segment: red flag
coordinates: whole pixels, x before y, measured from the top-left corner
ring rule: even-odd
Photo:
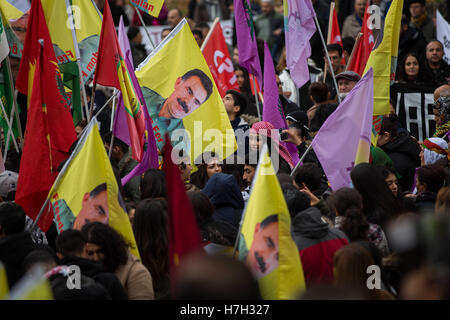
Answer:
[[[104,86],[114,87],[121,91],[122,98],[125,108],[130,137],[132,153],[132,158],[140,162],[143,156],[145,139],[144,140],[145,130],[145,119],[143,110],[143,106],[136,93],[125,62],[124,57],[120,48],[116,32],[108,1],[105,1],[102,26],[99,47],[97,65],[94,78],[94,84],[98,83]]]
[[[234,69],[220,23],[221,22],[217,22],[211,31],[209,39],[207,39],[207,43],[203,46],[202,52],[208,65],[217,87],[221,96],[224,97],[227,90],[233,89],[235,90],[239,90],[235,74]]]
[[[202,246],[200,233],[192,207],[186,193],[184,184],[182,181],[179,169],[171,160],[172,150],[172,146],[168,137],[166,137],[166,141],[163,152],[164,152],[163,171],[164,171],[167,183],[169,222],[169,258],[170,266],[177,266],[183,256],[189,253],[200,250]]]
[[[355,72],[362,76],[371,52],[373,48],[375,43],[374,39],[373,32],[368,26],[369,10],[369,2],[367,2],[363,22],[361,29],[362,36],[356,44],[354,48],[354,52],[351,61],[348,62],[347,70]]]
[[[67,159],[69,155],[69,148],[77,138],[69,106],[65,101],[57,84],[61,80],[58,66],[51,42],[47,39],[42,40],[43,48],[36,39],[31,39],[39,44],[28,43],[29,47],[33,47],[38,52],[30,54],[37,58],[32,86],[32,91],[28,112],[23,151],[18,180],[15,201],[23,207],[28,216],[35,220],[41,208],[45,202],[48,194],[58,174],[58,167],[62,161]],[[38,226],[44,231],[48,231],[53,219],[53,211],[47,206],[38,222]],[[33,1],[33,4],[30,21],[36,21],[35,14],[42,14],[42,9],[39,1]],[[47,28],[45,22],[38,28]],[[50,46],[46,48],[49,42]]]
[[[330,39],[329,44],[339,44],[342,48],[343,50],[343,44],[339,27],[336,11],[333,5],[331,28],[329,39]],[[345,65],[346,63],[344,57],[342,57],[342,59],[341,64]]]

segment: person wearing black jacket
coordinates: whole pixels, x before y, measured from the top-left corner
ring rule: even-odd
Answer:
[[[57,251],[57,255],[60,260],[59,265],[75,265],[79,267],[82,274],[93,279],[107,290],[112,300],[128,300],[128,297],[121,283],[115,274],[107,272],[104,272],[102,264],[98,262],[90,260],[84,258],[84,250],[86,242],[82,233],[79,230],[72,229],[62,232],[58,237],[56,243]]]

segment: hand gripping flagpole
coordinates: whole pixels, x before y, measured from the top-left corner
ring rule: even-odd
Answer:
[[[321,29],[317,18],[316,14],[314,14],[314,20],[316,24],[316,27],[319,32],[324,49],[327,57],[330,68],[331,73],[333,78],[333,81],[335,86],[338,99],[339,103],[341,103],[341,99],[339,95],[339,92],[335,76],[334,71],[332,67],[331,61],[329,55]]]

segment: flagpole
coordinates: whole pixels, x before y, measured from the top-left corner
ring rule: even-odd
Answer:
[[[355,50],[358,47],[360,39],[363,33],[359,32],[356,39],[354,46],[353,46],[351,54],[347,63],[345,71],[346,70],[347,72],[348,67],[354,58]]]
[[[108,155],[109,159],[111,159],[111,156],[113,147],[114,139],[114,135],[113,128],[115,115],[116,99],[116,93],[117,89],[115,89],[113,102],[111,118],[110,130],[111,132],[111,138],[109,146]]]
[[[339,92],[335,76],[334,71],[332,67],[331,61],[329,55],[321,29],[316,15],[314,13],[314,20],[316,24],[317,29],[319,32],[320,36],[327,58],[330,68],[331,73],[333,78],[333,81],[335,86],[338,99],[339,103],[341,103],[341,99],[339,95]]]
[[[155,46],[149,34],[146,26],[143,19],[141,14],[138,8],[136,6],[135,9],[137,13],[143,27],[147,35],[147,37],[148,37],[153,48],[154,50],[155,48]]]
[[[259,121],[261,121],[261,116],[260,111],[258,98],[258,94],[256,84],[256,79],[254,75],[253,76],[253,82],[255,94],[255,98],[257,111]]]
[[[328,27],[327,40],[327,44],[329,44],[331,39],[331,35],[333,16],[333,11],[335,6],[335,2],[331,2],[330,7],[329,18]],[[325,83],[326,82],[327,72],[328,67],[326,63],[324,69],[323,83]]]
[[[6,121],[9,129],[11,133],[12,134],[13,134],[12,129],[12,127],[6,111],[3,103],[0,98],[0,102],[1,110],[2,111]],[[13,138],[13,141],[15,148],[17,152],[18,153],[19,153],[19,149],[16,141]]]
[[[72,17],[71,25],[71,29],[72,39],[74,47],[78,69],[79,75],[79,79],[85,107],[86,115],[88,117],[88,108],[87,97],[84,84],[83,82],[81,64],[81,57],[75,30],[72,8],[70,5],[69,0],[65,0],[66,8],[67,13],[69,17]],[[85,117],[84,114],[81,109],[82,118],[84,121]],[[73,105],[73,92],[72,94],[72,107]],[[90,119],[88,118],[88,122]]]
[[[203,53],[204,48],[209,40],[216,26],[220,19],[217,17],[214,21],[205,39],[202,44],[201,48],[200,48]]]
[[[295,173],[298,168],[303,160],[309,152],[310,151],[312,147],[312,142],[305,151],[295,167],[292,171],[290,175],[290,176],[294,176]]]
[[[21,139],[21,149],[23,149],[22,145],[24,141],[23,133],[21,123],[20,121],[18,108],[17,101],[17,89],[15,89],[14,82],[12,76],[12,74],[10,60],[9,55],[7,58],[6,56],[6,61],[7,71],[11,88],[14,88],[13,103],[13,107],[15,111],[15,115],[16,121],[18,127],[19,135]],[[11,118],[13,114],[13,110],[11,113]]]
[[[97,117],[97,115],[99,115],[109,103],[120,91],[118,89],[104,104],[100,109],[99,112],[98,110],[94,116]]]

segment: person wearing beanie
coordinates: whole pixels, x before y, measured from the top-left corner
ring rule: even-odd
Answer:
[[[434,38],[435,34],[434,25],[432,20],[427,14],[425,4],[425,0],[408,0],[408,6],[411,17],[410,25],[422,31],[423,36],[424,36],[426,41],[428,42]]]

